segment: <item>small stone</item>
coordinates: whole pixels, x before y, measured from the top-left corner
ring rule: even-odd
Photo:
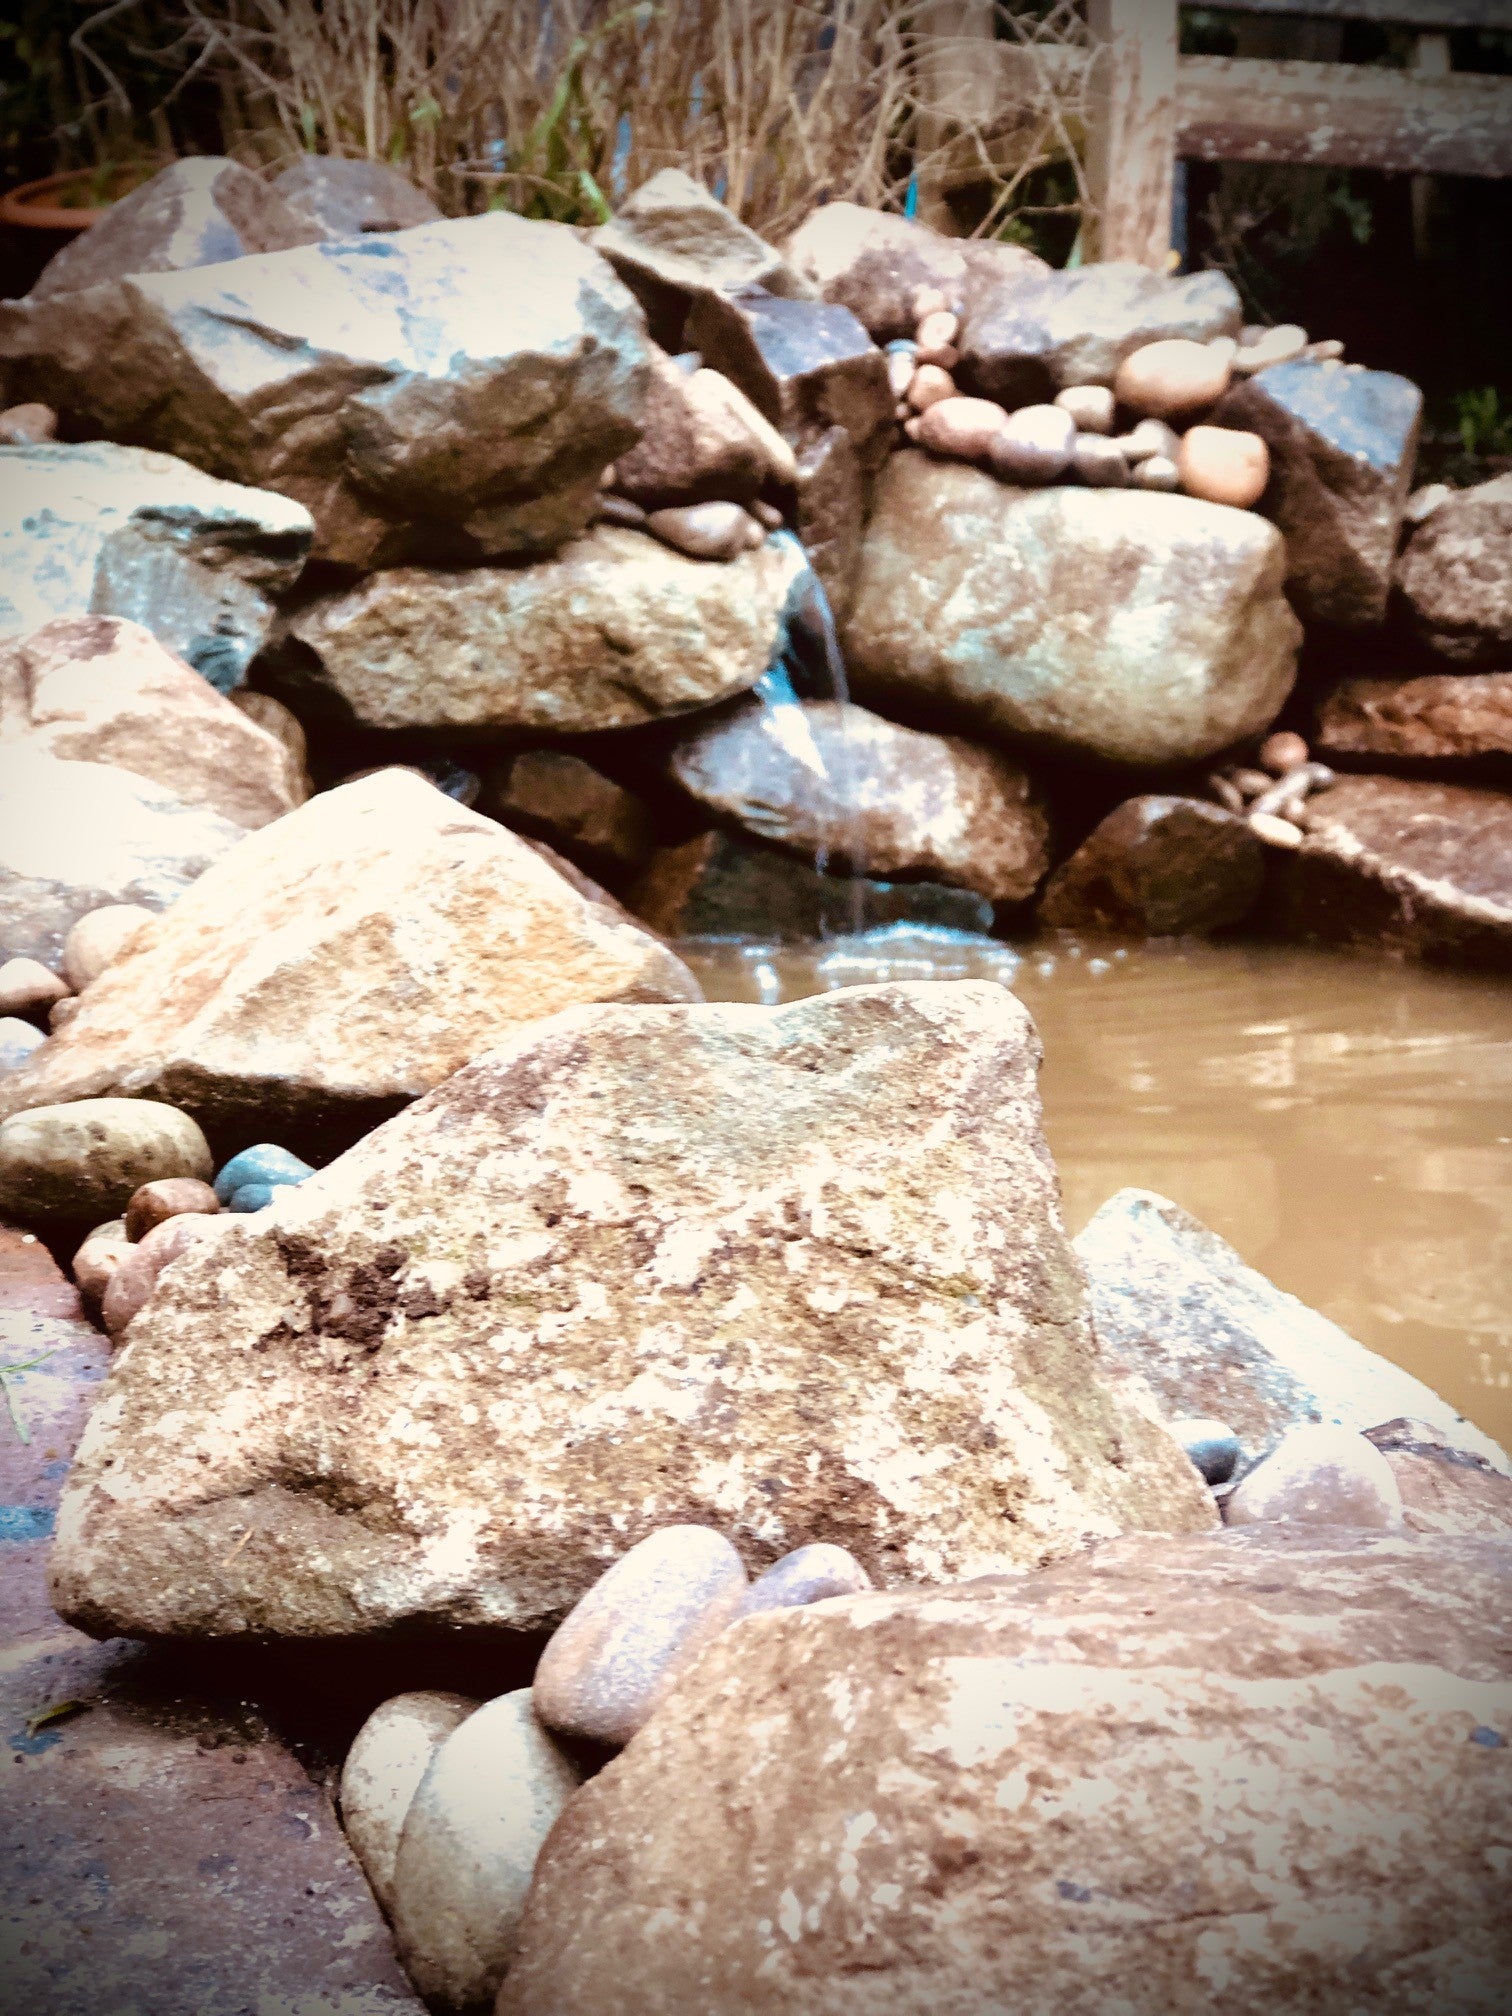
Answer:
[[[1196,498],[1241,509],[1252,509],[1260,502],[1268,485],[1270,470],[1269,447],[1262,437],[1246,430],[1201,425],[1192,427],[1183,437],[1177,463],[1182,489]]]
[[[599,521],[631,528],[640,528],[645,526],[648,514],[644,507],[627,498],[606,491],[599,498],[596,514]]]
[[[39,402],[26,402],[0,410],[0,446],[36,446],[55,440],[58,428],[58,415],[51,407]]]
[[[537,1857],[552,1827],[581,1782],[581,1774],[542,1728],[533,1711],[530,1690],[517,1690],[489,1702],[461,1723],[434,1754],[410,1805],[399,1840],[392,1883],[393,1919],[400,1956],[415,1986],[433,2010],[458,2011],[490,2006],[514,1953],[517,1929]]]
[[[1308,345],[1302,354],[1304,359],[1311,362],[1336,362],[1342,359],[1345,353],[1345,345],[1340,339],[1325,339]]]
[[[124,1219],[118,1218],[95,1227],[86,1237],[75,1252],[71,1266],[73,1277],[82,1297],[97,1311],[116,1268],[135,1248],[127,1234]]]
[[[98,1223],[109,1214],[121,1212],[140,1185],[160,1177],[191,1175],[209,1177],[213,1166],[208,1146],[198,1125],[186,1114],[164,1104],[142,1099],[107,1098],[80,1100],[18,1112],[0,1123],[0,1215],[27,1226]]]
[[[1230,1526],[1272,1523],[1398,1530],[1404,1526],[1403,1498],[1386,1456],[1360,1433],[1328,1423],[1293,1427],[1269,1456],[1247,1473],[1223,1506],[1224,1522]]]
[[[545,1726],[568,1736],[620,1748],[645,1724],[675,1677],[707,1642],[741,1613],[748,1581],[738,1553],[724,1536],[705,1526],[673,1525],[653,1533],[621,1557],[574,1607],[547,1645],[534,1678],[535,1708]]]
[[[42,1017],[55,1003],[70,995],[68,983],[36,959],[18,957],[7,960],[0,967],[0,1016]]]
[[[32,1022],[13,1016],[0,1017],[0,1073],[18,1069],[47,1038]]]
[[[990,444],[990,460],[995,473],[1006,482],[1028,486],[1054,482],[1069,468],[1076,437],[1075,423],[1070,413],[1050,404],[1026,406],[1012,414]]]
[[[1267,845],[1294,852],[1301,847],[1305,837],[1302,829],[1291,821],[1267,812],[1250,812],[1248,822],[1253,832]]]
[[[1128,435],[1119,438],[1117,444],[1126,461],[1133,465],[1158,456],[1176,462],[1179,456],[1181,437],[1164,421],[1151,418],[1140,421]]]
[[[75,1017],[82,1005],[78,996],[70,994],[55,1001],[48,1011],[48,1026],[50,1031],[56,1031],[64,1026]]]
[[[917,351],[917,362],[920,366],[931,365],[953,373],[960,361],[960,353],[955,345],[939,345],[926,348],[922,347]]]
[[[768,531],[780,530],[786,523],[782,510],[778,506],[763,499],[755,499],[749,508],[756,519]]]
[[[648,513],[645,528],[664,543],[696,559],[727,561],[752,547],[751,531],[756,533],[754,544],[762,544],[763,529],[740,504],[716,501],[692,505],[668,507]]]
[[[1403,510],[1404,524],[1414,528],[1423,523],[1437,509],[1455,494],[1450,485],[1440,482],[1436,482],[1418,488],[1409,495]]]
[[[959,318],[948,310],[936,310],[921,318],[916,330],[917,347],[920,354],[956,344],[959,331]]]
[[[266,1208],[273,1202],[281,1189],[291,1186],[260,1183],[249,1183],[240,1186],[231,1193],[226,1205],[227,1211],[234,1214],[250,1214]]]
[[[1056,395],[1055,405],[1070,414],[1078,432],[1095,436],[1109,436],[1113,430],[1116,407],[1115,395],[1111,388],[1098,385],[1077,385],[1065,389]]]
[[[1077,436],[1072,451],[1072,470],[1088,487],[1128,487],[1131,475],[1130,468],[1118,443],[1098,434],[1084,433]]]
[[[1272,775],[1267,771],[1247,766],[1233,766],[1226,774],[1245,799],[1254,799],[1270,789],[1273,779]]]
[[[1300,325],[1282,324],[1266,330],[1253,341],[1241,343],[1233,360],[1233,372],[1239,376],[1250,376],[1273,365],[1288,362],[1301,356],[1308,346],[1308,333]]]
[[[915,352],[911,349],[904,351],[889,351],[887,363],[889,382],[896,398],[901,399],[907,394],[915,369]]]
[[[917,340],[910,338],[900,338],[889,341],[883,345],[884,354],[888,356],[899,355],[915,356],[918,348]]]
[[[353,1741],[342,1769],[339,1798],[342,1825],[382,1910],[392,1918],[394,1868],[404,1821],[427,1769],[444,1741],[481,1705],[469,1696],[439,1691],[415,1691],[390,1698],[371,1714]]]
[[[204,1214],[181,1214],[156,1225],[124,1255],[112,1272],[101,1298],[101,1318],[104,1328],[113,1339],[120,1336],[151,1297],[161,1272],[200,1238],[218,1227],[218,1221]]]
[[[1241,1452],[1240,1439],[1224,1421],[1208,1417],[1174,1419],[1166,1425],[1210,1486],[1226,1484],[1235,1473]]]
[[[270,1142],[249,1146],[226,1162],[215,1177],[214,1193],[221,1204],[229,1206],[233,1195],[244,1186],[256,1184],[274,1187],[301,1183],[314,1173],[312,1166],[282,1147]]]
[[[1163,493],[1173,493],[1180,488],[1179,465],[1163,456],[1152,456],[1135,466],[1132,478],[1135,487]]]
[[[936,364],[924,364],[913,370],[907,390],[907,402],[914,411],[922,412],[946,399],[957,397],[957,387],[949,371]]]
[[[127,1206],[124,1220],[128,1238],[133,1242],[139,1241],[158,1225],[180,1215],[216,1215],[222,1207],[211,1185],[194,1178],[181,1177],[156,1180],[142,1186],[134,1193]]]
[[[1142,346],[1121,363],[1114,385],[1119,401],[1140,414],[1167,417],[1194,412],[1214,403],[1226,390],[1230,380],[1230,358],[1207,344],[1181,338],[1170,338]]]
[[[993,441],[1007,423],[1008,415],[1004,408],[992,401],[956,395],[933,404],[909,425],[910,436],[922,446],[937,454],[964,460],[985,460]]]
[[[748,1615],[776,1609],[802,1607],[828,1598],[861,1593],[875,1586],[866,1570],[845,1548],[829,1543],[810,1543],[782,1557],[753,1581],[746,1593],[743,1614]]]
[[[103,906],[80,917],[69,930],[63,952],[64,971],[76,992],[81,992],[128,950],[145,925],[153,922],[155,913],[139,904],[115,904]]]
[[[1266,738],[1261,744],[1257,753],[1257,761],[1263,770],[1278,778],[1299,768],[1310,760],[1310,750],[1306,738],[1293,731],[1277,731]]]
[[[917,320],[921,323],[931,316],[950,312],[951,304],[945,292],[940,288],[926,285],[918,288],[913,296],[912,307]]]

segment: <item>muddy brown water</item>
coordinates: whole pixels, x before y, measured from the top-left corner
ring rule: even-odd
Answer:
[[[1000,978],[1027,1004],[1043,1036],[1045,1128],[1062,1176],[1068,1225],[1074,1233],[1116,1189],[1136,1184],[1172,1197],[1229,1240],[1251,1264],[1446,1396],[1484,1429],[1512,1447],[1512,990],[1505,982],[1293,947],[1172,943],[1122,947],[1062,941],[1022,948],[904,929],[812,947],[692,941],[682,948],[711,998],[777,1003],[831,988],[885,979]]]

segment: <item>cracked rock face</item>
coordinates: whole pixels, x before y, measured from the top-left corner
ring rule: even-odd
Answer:
[[[1512,1920],[1505,1908],[1506,1815],[1512,1792],[1512,1662],[1504,1626],[1512,1550],[1496,1541],[1314,1532],[1310,1539],[1249,1531],[1214,1538],[1122,1541],[1040,1576],[952,1589],[858,1596],[742,1622],[716,1640],[619,1760],[577,1795],[542,1852],[497,2016],[680,2016],[689,2009],[814,2016],[997,2016],[1010,2009],[1092,2016],[1220,2009],[1242,2016],[1301,2010],[1497,2010],[1512,1966]]]
[[[1121,1530],[1194,1531],[1216,1522],[1208,1494],[1177,1444],[1105,1389],[1038,1115],[1035,1036],[1024,1009],[1001,987],[964,983],[861,988],[771,1011],[734,1005],[582,1009],[524,1030],[258,1215],[228,1221],[164,1272],[113,1370],[71,1478],[53,1558],[53,1600],[95,1632],[358,1634],[429,1624],[553,1628],[610,1563],[659,1526],[697,1522],[725,1532],[752,1570],[817,1539],[845,1545],[879,1583],[930,1581],[1039,1564]]]
[[[611,268],[567,229],[497,212],[388,234],[351,237],[175,273],[138,274],[54,299],[0,304],[0,358],[11,397],[44,399],[73,425],[179,455],[215,475],[276,490],[310,508],[320,557],[364,568],[418,555],[459,559],[551,549],[588,523],[604,467],[639,438],[646,366],[644,320]]]

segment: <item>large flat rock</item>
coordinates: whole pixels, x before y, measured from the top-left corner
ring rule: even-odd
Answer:
[[[1346,679],[1333,688],[1320,703],[1315,738],[1323,755],[1401,763],[1482,767],[1512,770],[1512,671],[1438,673]]]
[[[908,451],[893,456],[879,484],[875,513],[866,532],[846,646],[856,698],[935,719],[940,710],[989,739],[1043,746],[1116,764],[1158,766],[1196,761],[1270,724],[1291,689],[1301,631],[1282,593],[1286,551],[1275,529],[1253,514],[1182,497],[1064,486],[1026,493],[967,465]]]
[[[93,984],[74,1018],[0,1088],[2,1112],[103,1095],[154,1097],[193,1113],[222,1153],[260,1139],[327,1148],[350,1140],[528,1022],[579,1001],[697,1000],[696,982],[673,954],[619,912],[584,898],[526,842],[407,772],[391,768],[321,795],[243,844]]]
[[[550,549],[586,525],[603,468],[639,437],[646,354],[642,314],[608,265],[566,228],[499,212],[387,234],[345,238],[179,272],[136,275],[51,299],[0,304],[0,357],[11,398],[42,398],[75,426],[182,456],[215,475],[276,490],[309,506],[321,556],[363,567],[434,551],[453,558]]]
[[[1105,1389],[1039,1123],[1033,1026],[1013,996],[989,983],[858,988],[773,1011],[732,1005],[579,1009],[519,1034],[261,1213],[237,1219],[167,1268],[116,1361],[67,1488],[53,1560],[53,1597],[64,1615],[96,1633],[353,1635],[471,1626],[549,1628],[630,1545],[667,1523],[714,1525],[755,1569],[812,1540],[845,1544],[879,1582],[932,1581],[1040,1563],[1122,1530],[1201,1531],[1216,1520],[1207,1491],[1171,1437]]]
[[[716,1639],[620,1758],[572,1800],[539,1859],[497,2016],[680,2016],[688,2010],[817,2016],[985,2016],[1053,2010],[1071,2016],[1434,2010],[1437,2016],[1490,2016],[1504,2006],[1512,1952],[1502,1866],[1512,1780],[1512,1651],[1506,1630],[1512,1547],[1496,1540],[1270,1532],[1182,1540],[1128,1539],[1045,1574],[930,1591],[854,1596],[744,1621]]]
[[[23,636],[55,617],[94,614],[127,618],[141,624],[224,693],[236,686],[273,628],[274,598],[291,587],[301,572],[315,532],[310,514],[292,499],[209,476],[176,456],[102,442],[0,448],[0,637]]]

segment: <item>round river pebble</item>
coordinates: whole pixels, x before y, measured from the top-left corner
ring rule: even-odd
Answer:
[[[25,1225],[56,1223],[92,1224],[121,1213],[143,1183],[174,1176],[210,1177],[213,1165],[208,1145],[196,1121],[177,1109],[149,1100],[101,1098],[31,1108],[0,1122],[0,1215]]]
[[[1170,338],[1145,345],[1128,356],[1119,367],[1114,387],[1120,402],[1140,414],[1167,418],[1194,412],[1214,403],[1228,386],[1231,366],[1228,355],[1221,349],[1186,339]]]
[[[1051,404],[1027,406],[1013,413],[992,440],[989,452],[993,471],[1006,482],[1033,485],[1051,483],[1066,473],[1071,461],[1076,435],[1075,423],[1070,413]]]
[[[172,1178],[157,1180],[141,1186],[129,1201],[125,1215],[126,1235],[134,1242],[140,1240],[157,1226],[178,1215],[214,1215],[220,1211],[220,1203],[211,1185],[196,1178]]]
[[[64,947],[63,964],[67,978],[77,992],[86,988],[109,966],[125,953],[144,927],[153,921],[155,913],[140,905],[123,904],[103,906],[79,918],[69,931]]]
[[[1198,425],[1188,430],[1181,442],[1177,465],[1183,489],[1190,495],[1212,503],[1251,510],[1265,494],[1270,475],[1269,447],[1260,435],[1244,430]]]
[[[441,1691],[415,1691],[390,1698],[371,1714],[353,1741],[342,1770],[339,1799],[342,1822],[351,1845],[385,1914],[392,1917],[394,1868],[404,1821],[427,1769],[442,1744],[481,1704],[469,1696]]]
[[[1246,1474],[1224,1504],[1223,1518],[1228,1526],[1278,1522],[1398,1531],[1404,1524],[1402,1496],[1389,1462],[1376,1446],[1351,1429],[1322,1423],[1293,1427],[1269,1456]]]

